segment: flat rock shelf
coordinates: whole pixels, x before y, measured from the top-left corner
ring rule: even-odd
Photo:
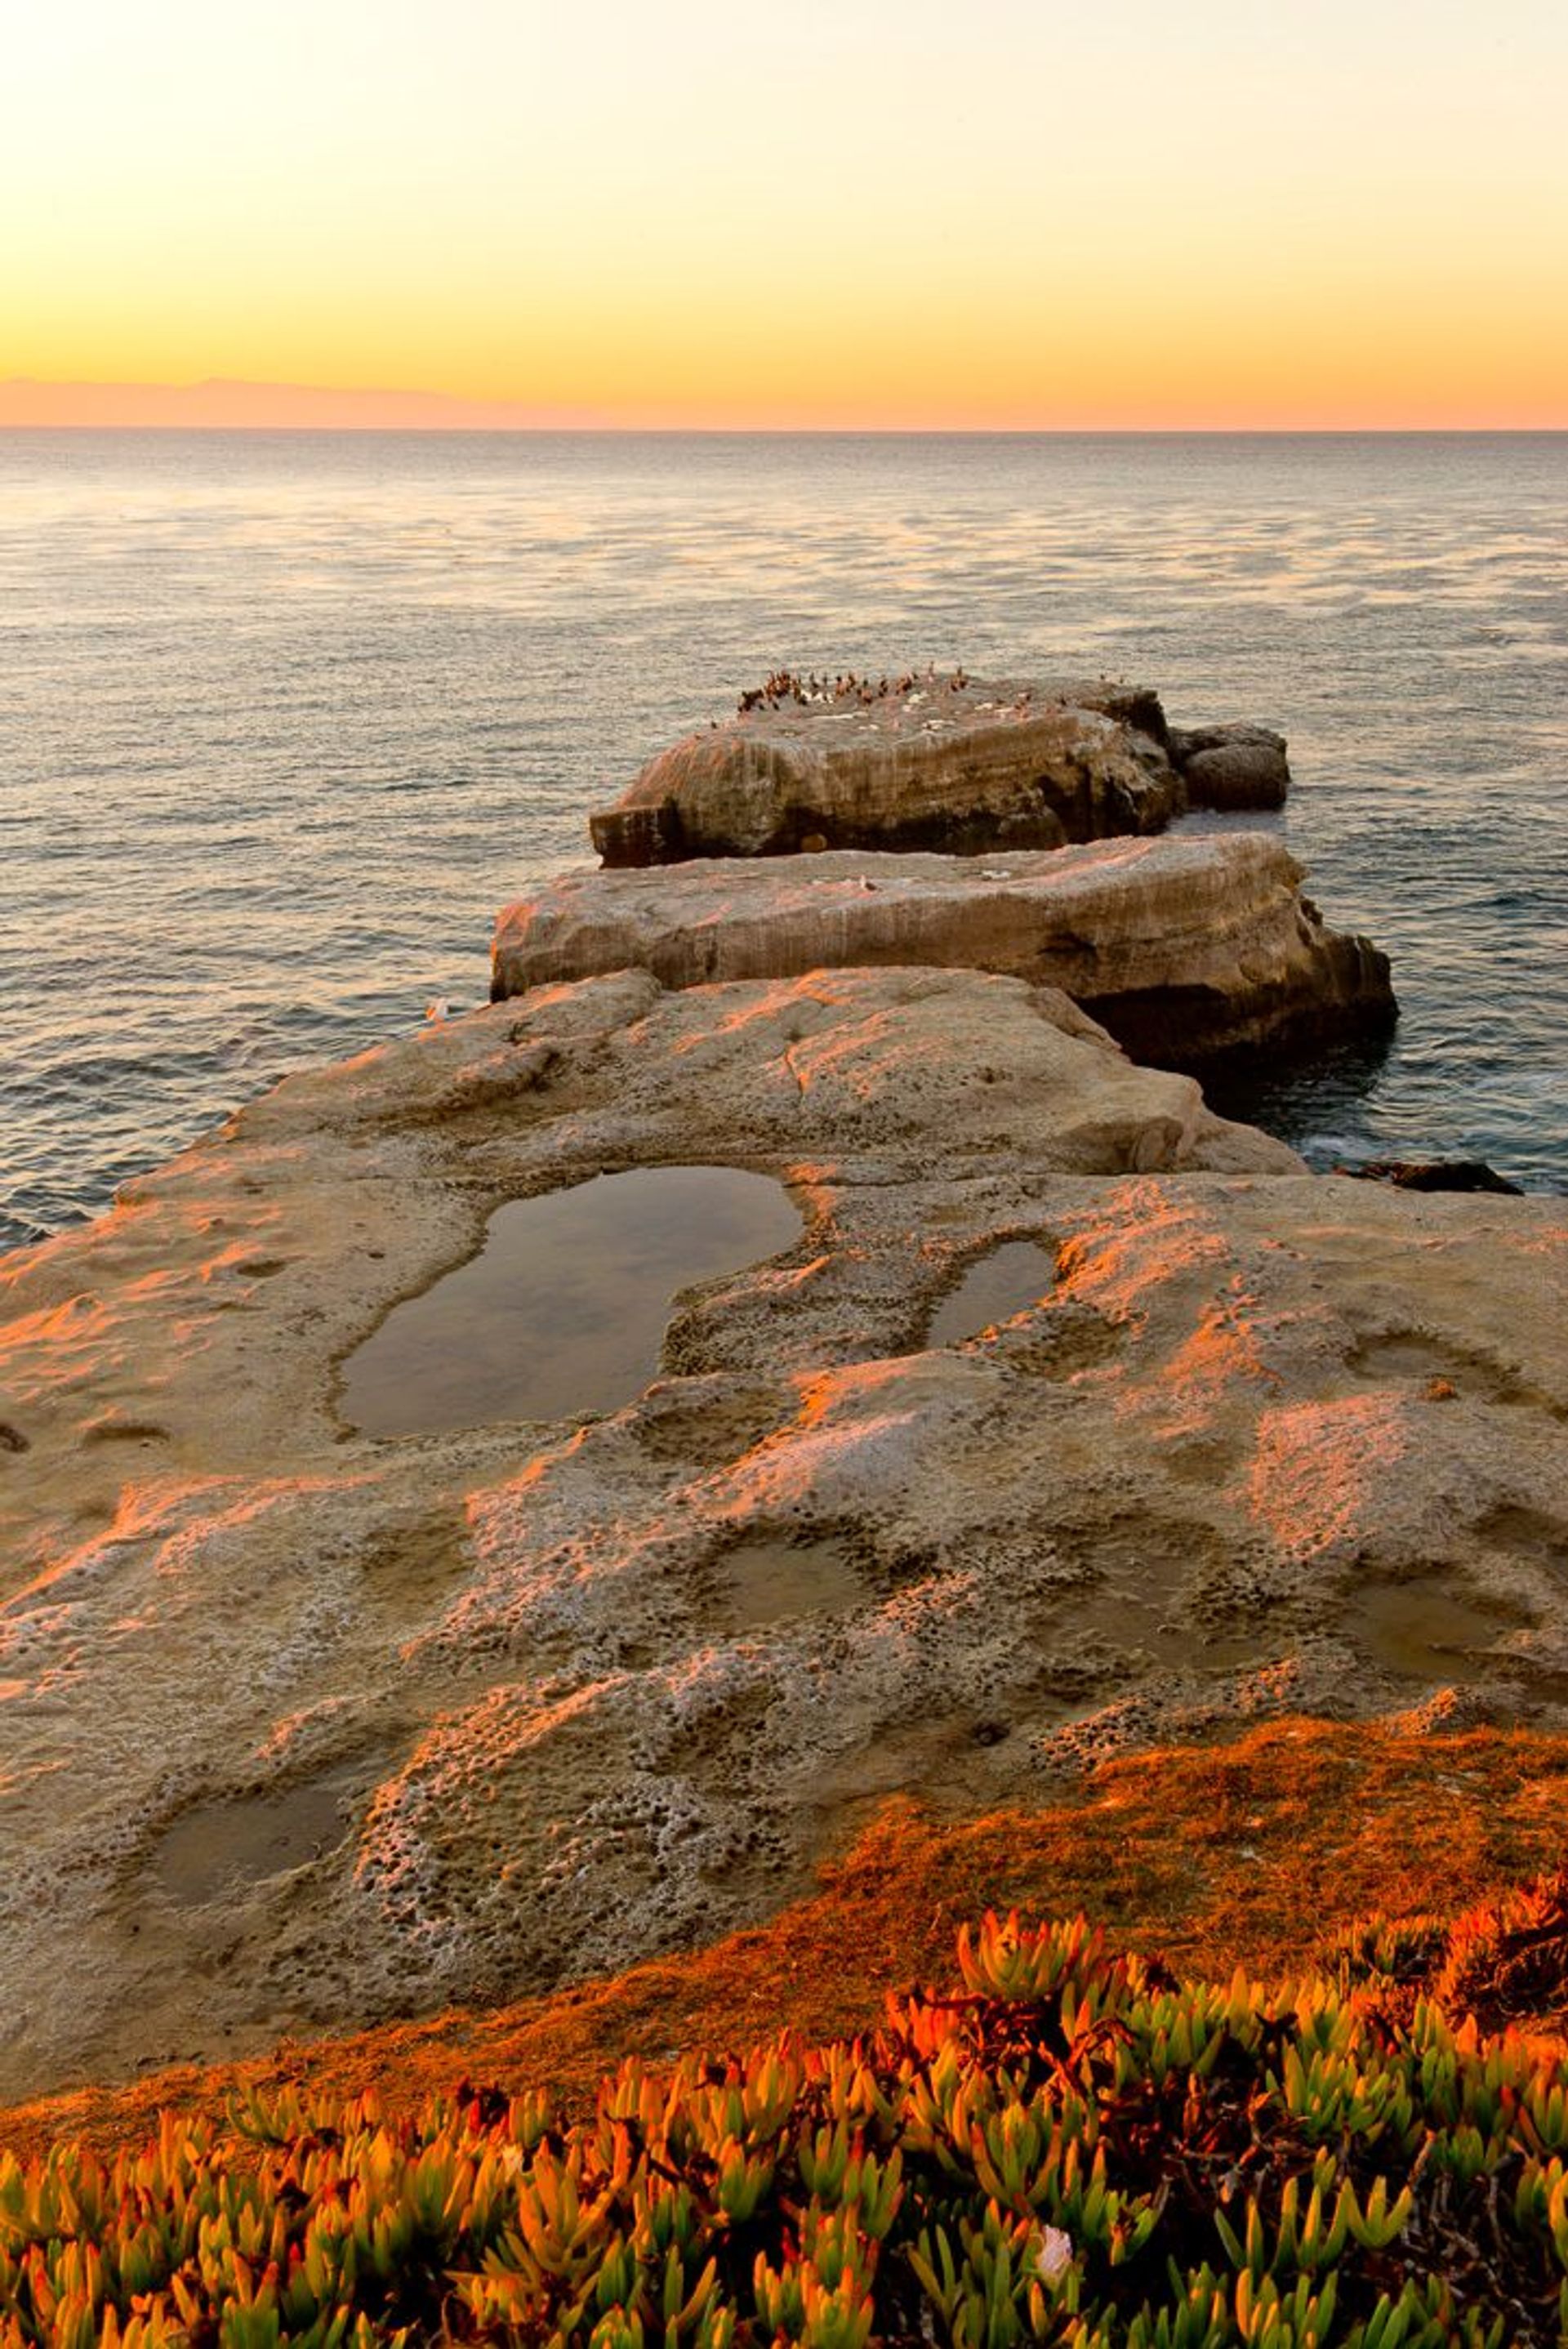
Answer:
[[[1212,1116],[1192,1078],[1136,1066],[1060,992],[984,971],[892,968],[665,989],[645,970],[552,985],[285,1083],[159,1173],[129,1185],[113,1215],[0,1266],[0,1412],[25,1447],[0,1454],[0,1679],[12,1859],[0,1916],[0,2095],[584,1977],[769,1914],[884,1795],[904,1790],[952,1815],[1028,1800],[1091,1757],[1283,1713],[1564,1724],[1568,1219],[1559,1200],[1420,1193],[1307,1174],[1282,1145]],[[339,1370],[397,1308],[479,1256],[498,1209],[586,1203],[594,1176],[707,1165],[772,1184],[780,1223],[706,1281],[658,1266],[656,1362],[633,1396],[600,1414],[479,1422],[387,1441],[344,1426]]]

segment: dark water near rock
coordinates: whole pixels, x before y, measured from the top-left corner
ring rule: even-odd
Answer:
[[[1448,1574],[1425,1578],[1386,1583],[1362,1581],[1352,1593],[1346,1627],[1356,1643],[1375,1664],[1393,1676],[1421,1680],[1431,1685],[1480,1680],[1495,1666],[1494,1646],[1522,1619],[1492,1603],[1484,1608],[1454,1586],[1454,1577]]]
[[[347,1424],[374,1436],[403,1436],[512,1420],[547,1421],[615,1409],[641,1393],[655,1374],[675,1292],[748,1267],[793,1245],[802,1226],[786,1188],[772,1178],[722,1166],[665,1166],[628,1170],[504,1206],[490,1217],[481,1251],[398,1307],[343,1364],[340,1411]]]
[[[482,1001],[490,920],[502,901],[586,854],[584,814],[668,738],[731,707],[738,689],[777,664],[884,669],[962,659],[973,670],[1104,669],[1159,685],[1177,721],[1253,717],[1289,732],[1297,786],[1283,823],[1325,912],[1390,948],[1405,1013],[1391,1053],[1276,1087],[1264,1112],[1322,1164],[1344,1154],[1478,1155],[1535,1188],[1568,1185],[1568,436],[978,438],[66,434],[0,434],[0,976],[10,1030],[0,1081],[0,1245],[39,1234],[105,1205],[118,1179],[166,1155],[284,1071],[418,1022],[431,998]]]

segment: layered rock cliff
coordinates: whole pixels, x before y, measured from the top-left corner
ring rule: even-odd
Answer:
[[[1120,842],[996,859],[838,853],[763,863],[729,858],[655,872],[595,872],[564,877],[502,911],[492,945],[493,999],[624,968],[646,968],[665,987],[797,975],[819,967],[925,966],[988,969],[1060,988],[1093,1014],[1136,1059],[1182,1068],[1238,1049],[1305,1044],[1388,1021],[1394,1009],[1387,959],[1367,939],[1330,931],[1300,892],[1301,870],[1276,837],[1253,833]]]
[[[1171,755],[1173,738],[1156,694],[1100,680],[1035,684],[971,680],[959,675],[863,686],[771,679],[778,689],[748,696],[735,719],[690,736],[653,758],[614,805],[590,817],[593,843],[609,866],[663,864],[707,856],[771,856],[817,847],[969,853],[1041,847],[1159,831],[1187,804],[1274,806],[1284,795],[1284,740],[1256,729],[1215,729],[1193,737],[1193,790]]]

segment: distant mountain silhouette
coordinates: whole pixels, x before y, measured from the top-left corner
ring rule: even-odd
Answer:
[[[548,408],[514,401],[478,401],[438,393],[378,389],[345,389],[212,378],[189,385],[42,381],[26,378],[0,378],[0,428],[24,426],[278,429],[580,429],[605,423],[604,416],[586,409]]]

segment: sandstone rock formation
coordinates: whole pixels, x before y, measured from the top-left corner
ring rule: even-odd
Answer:
[[[1289,781],[1284,738],[1264,728],[1238,724],[1182,732],[1171,729],[1156,693],[1108,681],[973,681],[961,674],[861,688],[773,679],[779,691],[744,695],[736,719],[689,736],[652,759],[614,805],[590,817],[593,843],[609,867],[659,865],[713,856],[769,856],[822,848],[981,854],[1157,833],[1187,806],[1273,809],[1283,803]]]
[[[1301,870],[1277,839],[1261,833],[1116,842],[995,859],[839,853],[766,864],[728,858],[652,873],[589,872],[562,878],[501,912],[492,945],[492,995],[497,1000],[541,985],[635,966],[674,988],[722,980],[792,977],[819,967],[916,965],[986,969],[1062,988],[1141,1061],[1186,1068],[1236,1048],[1302,1044],[1388,1021],[1393,1007],[1387,960],[1367,940],[1329,931],[1299,891]]]
[[[862,700],[851,694],[760,704],[724,725],[691,735],[650,761],[616,804],[590,817],[593,843],[609,866],[662,864],[696,857],[774,855],[810,847],[971,852],[1044,846],[1159,831],[1183,804],[1181,784],[1165,752],[1165,717],[1154,694],[1105,683],[1040,686],[934,679]]]
[[[765,1913],[888,1791],[987,1808],[1110,1746],[1281,1710],[1565,1720],[1564,1202],[1421,1195],[1306,1174],[1281,1146],[1212,1118],[1190,1079],[1136,1069],[1062,995],[983,971],[830,970],[667,991],[645,970],[552,986],[286,1083],[154,1176],[129,1185],[111,1216],[0,1261],[0,1765],[8,1837],[0,1888],[0,2094],[268,2043],[277,2035],[583,1975]],[[337,1367],[395,1305],[472,1253],[495,1206],[614,1168],[683,1162],[741,1165],[789,1185],[801,1234],[779,1257],[675,1299],[658,1378],[609,1415],[372,1441],[335,1411]]]

